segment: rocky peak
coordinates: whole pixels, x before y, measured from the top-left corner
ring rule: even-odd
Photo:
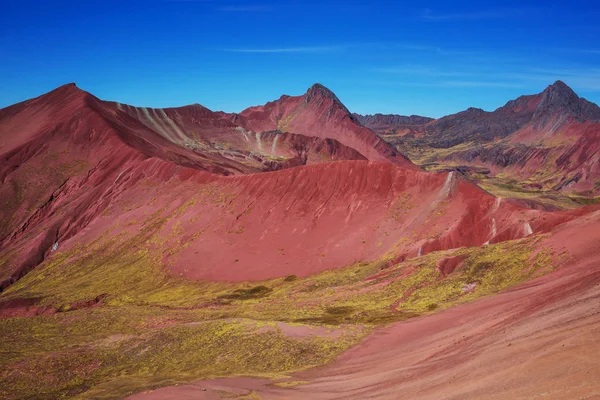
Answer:
[[[306,98],[310,98],[318,96],[322,96],[326,98],[333,99],[337,99],[337,98],[334,93],[323,85],[319,83],[315,83],[309,88],[304,96]]]
[[[600,119],[600,107],[586,100],[581,98],[567,85],[559,80],[549,86],[542,92],[540,102],[535,112],[533,119],[536,125],[544,125],[553,118],[558,117],[572,117],[581,120],[596,120]]]
[[[304,104],[308,104],[312,102],[318,101],[320,103],[324,100],[332,100],[333,104],[337,106],[347,113],[349,114],[349,111],[331,90],[327,88],[321,84],[315,82],[308,90],[303,96],[304,100],[303,99]]]
[[[558,108],[560,107],[569,110],[573,110],[578,108],[579,98],[573,90],[563,82],[559,80],[545,89],[542,93],[541,102],[537,109],[552,108]]]

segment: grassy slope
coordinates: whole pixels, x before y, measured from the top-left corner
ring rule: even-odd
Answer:
[[[442,160],[451,158],[453,154],[465,151],[475,145],[471,143],[463,143],[450,148],[436,148],[399,144],[397,137],[385,136],[383,138],[391,143],[396,144],[400,151],[407,155],[411,161],[429,171],[440,171],[453,169],[459,166],[468,166],[473,167],[473,171],[469,176],[470,180],[495,196],[505,198],[512,198],[533,201],[551,207],[561,209],[572,209],[586,205],[600,203],[600,197],[591,197],[582,194],[556,191],[551,188],[560,180],[561,175],[555,171],[552,164],[557,160],[550,158],[545,160],[543,168],[535,171],[529,171],[526,179],[514,174],[503,172],[495,174],[483,174],[478,172],[484,165],[479,162],[470,163],[465,161],[452,161],[448,162]],[[487,147],[492,147],[498,143],[488,143]],[[539,185],[540,189],[534,189],[532,185]]]
[[[108,232],[93,243],[57,254],[1,294],[0,301],[33,298],[38,305],[58,309],[58,314],[0,320],[0,398],[54,398],[74,395],[83,398],[116,398],[145,389],[208,377],[244,375],[282,377],[294,371],[326,363],[356,343],[374,327],[432,312],[500,291],[552,269],[551,254],[535,251],[540,236],[488,246],[433,253],[394,265],[386,258],[300,279],[294,276],[261,282],[237,284],[188,281],[165,273],[161,255],[169,216],[160,211],[147,218],[140,233],[112,236]],[[326,326],[336,334],[320,333],[303,337],[289,336],[281,328],[281,322],[294,326]],[[450,255],[463,255],[466,261],[455,272],[444,278],[436,268],[437,261]],[[87,309],[80,304],[105,294],[101,304]],[[475,284],[474,290],[467,290],[467,284]],[[175,226],[170,234],[177,235]]]

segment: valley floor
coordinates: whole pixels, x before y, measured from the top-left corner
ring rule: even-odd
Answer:
[[[205,381],[141,393],[130,399],[216,399],[241,396],[266,399],[490,399],[592,399],[600,396],[600,367],[597,356],[600,352],[600,271],[592,260],[527,283],[506,293],[467,304],[436,314],[398,323],[376,331],[357,346],[340,357],[330,365],[296,374],[287,380],[270,381],[265,379],[231,378]]]

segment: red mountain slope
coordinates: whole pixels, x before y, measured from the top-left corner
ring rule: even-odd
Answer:
[[[571,256],[563,262],[563,268],[511,290],[432,315],[397,323],[377,330],[359,345],[344,354],[331,364],[297,373],[274,384],[270,379],[235,377],[201,381],[149,391],[128,397],[135,400],[170,399],[199,396],[207,399],[218,398],[218,393],[254,394],[266,399],[315,399],[322,400],[367,398],[374,399],[431,399],[500,400],[509,398],[528,399],[537,397],[542,393],[549,398],[563,400],[593,397],[600,389],[600,370],[595,356],[600,350],[597,334],[600,317],[597,308],[600,297],[600,274],[597,270],[597,253],[590,251],[600,245],[597,233],[600,222],[600,213],[596,212],[583,220],[573,221],[555,230],[552,237],[542,241],[541,249],[552,249],[558,253],[568,252]]]
[[[409,160],[367,128],[361,125],[356,119],[330,90],[319,84],[314,84],[303,96],[283,96],[279,99],[262,106],[251,107],[238,114],[230,115],[230,120],[234,123],[257,132],[277,129],[279,130],[324,138],[333,138],[345,145],[355,149],[370,160],[377,161],[387,160],[399,165],[411,168],[416,168]]]
[[[600,107],[580,97],[563,82],[557,81],[538,94],[522,96],[491,112],[473,108],[409,129],[409,133],[401,131],[402,137],[386,135],[386,139],[404,149],[421,165],[464,165],[482,167],[490,171],[492,176],[499,174],[539,189],[575,191],[585,195],[595,195],[600,193],[600,173],[598,162],[600,151]]]
[[[237,115],[218,114],[197,105],[173,109],[144,109],[102,101],[70,84],[40,97],[0,111],[0,329],[5,359],[0,370],[0,392],[10,396],[45,397],[121,397],[145,389],[211,376],[293,374],[295,382],[274,386],[273,381],[233,378],[192,384],[141,394],[157,398],[214,397],[227,393],[275,398],[443,398],[511,397],[549,393],[564,398],[582,397],[597,389],[597,359],[588,357],[598,348],[593,331],[597,326],[597,256],[600,207],[592,206],[565,212],[549,212],[525,208],[522,203],[495,197],[453,173],[429,173],[419,169],[354,121],[334,95],[317,85],[302,97],[282,99]],[[583,145],[567,158],[597,169],[593,147]],[[529,101],[513,108],[529,114]],[[541,276],[517,288],[515,284]],[[524,378],[523,365],[532,371]]]
[[[401,168],[388,163],[345,162],[235,178],[225,178],[197,171],[202,170],[226,174],[232,170],[243,171],[247,164],[234,162],[218,153],[198,151],[179,144],[174,123],[184,133],[190,125],[215,127],[212,138],[218,137],[223,128],[229,135],[231,126],[201,108],[149,112],[103,102],[72,86],[66,86],[35,101],[41,111],[30,107],[4,112],[9,125],[24,112],[35,115],[49,107],[58,107],[54,119],[25,134],[29,141],[3,155],[1,196],[7,204],[2,211],[2,255],[11,262],[1,271],[4,288],[49,256],[56,244],[64,249],[77,243],[83,245],[114,229],[115,221],[132,221],[124,231],[132,233],[141,228],[150,215],[166,217],[171,213],[177,214],[167,225],[179,224],[180,236],[189,242],[177,255],[163,261],[173,269],[195,279],[254,280],[289,274],[305,275],[379,257],[391,251],[399,258],[423,255],[432,251],[518,238],[545,231],[574,215],[542,213],[499,200],[451,174],[429,174],[415,170],[411,164]],[[330,144],[329,154],[359,158],[358,153],[330,142],[302,137],[317,146]],[[52,102],[54,98],[68,99],[69,113]],[[309,91],[309,100],[324,94],[318,85]],[[279,133],[260,134],[273,144]],[[336,100],[325,96],[319,102]],[[167,240],[162,246],[176,246]],[[149,114],[152,118],[132,117]],[[200,239],[194,232],[204,232]]]
[[[128,114],[170,142],[202,154],[213,154],[230,160],[235,164],[241,164],[239,172],[249,173],[279,169],[299,165],[348,159],[366,159],[359,152],[340,143],[334,139],[328,138],[323,139],[279,131],[253,132],[232,123],[222,113],[214,112],[198,104],[184,107],[161,109],[142,108],[114,103],[118,109]]]
[[[0,111],[0,145],[3,152],[0,156],[0,197],[2,204],[0,211],[0,255],[5,265],[0,274],[2,288],[14,281],[47,257],[55,243],[64,241],[77,233],[102,212],[113,200],[139,180],[151,174],[152,168],[167,169],[169,175],[186,168],[226,175],[233,173],[245,173],[348,158],[365,159],[362,155],[332,139],[322,139],[276,132],[256,136],[264,136],[263,144],[271,153],[271,159],[265,159],[264,155],[245,152],[237,158],[224,150],[206,149],[183,145],[167,135],[174,123],[155,122],[154,126],[148,126],[148,121],[120,110],[126,107],[102,101],[70,84],[61,87],[47,94]],[[180,111],[190,124],[196,123],[198,138],[204,133],[211,139],[209,126],[214,123],[231,130],[231,125],[209,112],[188,112]],[[242,139],[246,133],[235,132]]]
[[[292,274],[304,276],[362,261],[372,260],[390,253],[398,259],[423,255],[431,251],[468,246],[519,238],[546,231],[574,217],[573,213],[544,213],[499,200],[451,174],[431,174],[398,167],[388,163],[350,161],[296,168],[263,174],[234,177],[221,177],[179,167],[156,159],[147,159],[128,164],[103,176],[100,171],[80,180],[70,180],[53,194],[51,198],[5,245],[12,247],[26,246],[26,254],[38,254],[37,262],[50,255],[54,243],[59,243],[61,250],[94,242],[109,234],[130,237],[153,221],[161,221],[160,227],[150,233],[161,240],[157,251],[179,248],[176,253],[164,255],[162,262],[175,272],[194,279],[238,281],[258,280]],[[35,263],[27,259],[21,268],[32,268]],[[8,271],[15,281],[21,271]],[[88,180],[93,180],[95,191],[89,191]]]

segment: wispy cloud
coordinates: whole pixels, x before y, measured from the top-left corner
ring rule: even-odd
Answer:
[[[518,83],[487,81],[451,80],[445,80],[439,81],[435,80],[423,82],[415,81],[378,80],[370,80],[361,82],[371,84],[386,86],[413,87],[442,88],[521,88],[527,86],[522,84]]]
[[[400,84],[404,85],[434,87],[454,87],[458,88],[479,87],[517,88],[522,87],[539,87],[540,83],[545,84],[550,84],[559,79],[564,81],[578,91],[585,92],[593,92],[600,91],[600,69],[587,67],[556,68],[516,67],[508,65],[494,64],[494,66],[486,65],[473,65],[467,68],[438,68],[421,65],[404,65],[389,67],[379,67],[373,68],[373,72],[380,73],[402,79],[411,79]]]
[[[217,11],[224,12],[238,12],[242,13],[249,12],[247,13],[258,12],[268,12],[273,11],[271,7],[263,5],[230,5],[228,6],[217,7]]]
[[[414,75],[432,77],[444,77],[461,76],[465,76],[465,74],[460,72],[441,70],[421,65],[407,65],[405,66],[377,68],[374,69],[375,72],[379,72],[392,74],[407,75]]]
[[[594,54],[600,54],[600,49],[578,49],[574,51],[576,51],[581,53]]]
[[[404,50],[422,52],[444,53],[439,47],[410,43],[371,42],[368,43],[342,43],[334,44],[312,45],[290,46],[256,47],[237,47],[221,48],[217,50],[228,52],[249,53],[313,53],[336,52],[351,50],[367,51],[382,50]]]
[[[452,80],[450,81],[446,81],[438,82],[437,85],[441,87],[469,88],[484,87],[509,88],[520,88],[524,86],[524,84],[520,83],[503,82],[493,81],[472,81],[464,80],[456,81]]]
[[[436,13],[430,9],[426,9],[421,13],[420,18],[427,21],[439,21],[462,20],[473,20],[494,19],[512,17],[516,15],[520,15],[523,11],[514,9],[510,10],[497,10],[475,11],[455,13]]]
[[[244,53],[317,53],[330,52],[341,51],[345,50],[350,46],[337,45],[332,46],[317,46],[295,47],[285,47],[263,48],[224,48],[219,50],[227,52]]]

